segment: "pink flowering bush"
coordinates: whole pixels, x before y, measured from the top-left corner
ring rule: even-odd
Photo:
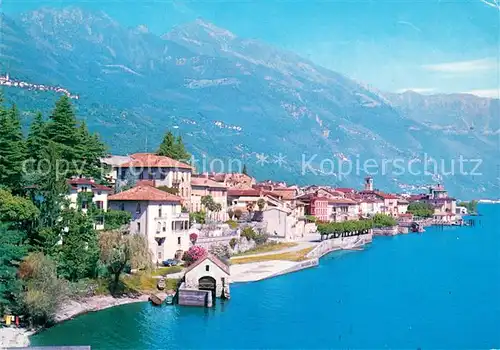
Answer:
[[[185,265],[188,266],[195,262],[201,258],[205,255],[206,255],[206,250],[203,248],[199,246],[191,246],[188,251],[185,252],[183,256],[183,260],[185,261]]]
[[[199,236],[195,233],[191,233],[189,236],[189,238],[193,245],[195,245],[198,237]]]

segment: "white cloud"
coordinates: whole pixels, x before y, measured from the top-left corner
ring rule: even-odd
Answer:
[[[405,89],[400,89],[395,92],[400,93],[402,93],[410,91],[415,92],[421,94],[429,94],[435,92],[435,89],[433,88],[403,88]]]
[[[500,88],[498,89],[480,89],[463,92],[465,93],[475,95],[481,97],[493,98],[500,99]]]
[[[468,73],[480,71],[486,71],[491,70],[498,69],[499,65],[498,61],[494,58],[485,58],[483,59],[474,60],[466,61],[460,61],[444,63],[428,65],[424,65],[423,68],[430,71],[440,72],[447,73]]]

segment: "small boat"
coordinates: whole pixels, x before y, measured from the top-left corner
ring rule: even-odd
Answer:
[[[157,295],[153,294],[152,293],[149,297],[149,302],[150,300],[152,304],[156,306],[160,306],[161,305],[163,301]]]
[[[157,286],[158,290],[164,290],[166,286],[166,283],[164,278],[162,278],[158,281]]]

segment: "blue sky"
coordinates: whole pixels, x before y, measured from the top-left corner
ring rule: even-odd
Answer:
[[[125,25],[134,26],[145,24],[153,33],[162,34],[175,26],[201,17],[231,31],[239,36],[260,39],[274,45],[291,50],[315,62],[344,74],[356,80],[386,91],[403,91],[409,89],[424,93],[472,92],[478,95],[498,96],[500,81],[499,62],[500,0],[351,0],[316,1],[310,0],[282,1],[269,0],[243,1],[163,1],[115,0],[102,2],[97,0],[75,1],[40,1],[4,0],[3,11],[12,14],[46,5],[51,6],[74,5],[90,9],[101,9]]]

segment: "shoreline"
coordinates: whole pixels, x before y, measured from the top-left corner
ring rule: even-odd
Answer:
[[[87,313],[101,311],[112,307],[134,303],[148,301],[149,294],[142,294],[136,297],[120,297],[116,298],[109,295],[103,296],[97,296],[76,300],[72,300],[64,304],[56,314],[53,326],[76,317]],[[37,329],[30,329],[19,327],[4,327],[0,329],[0,349],[12,347],[30,347],[29,337],[50,327],[41,327]]]

